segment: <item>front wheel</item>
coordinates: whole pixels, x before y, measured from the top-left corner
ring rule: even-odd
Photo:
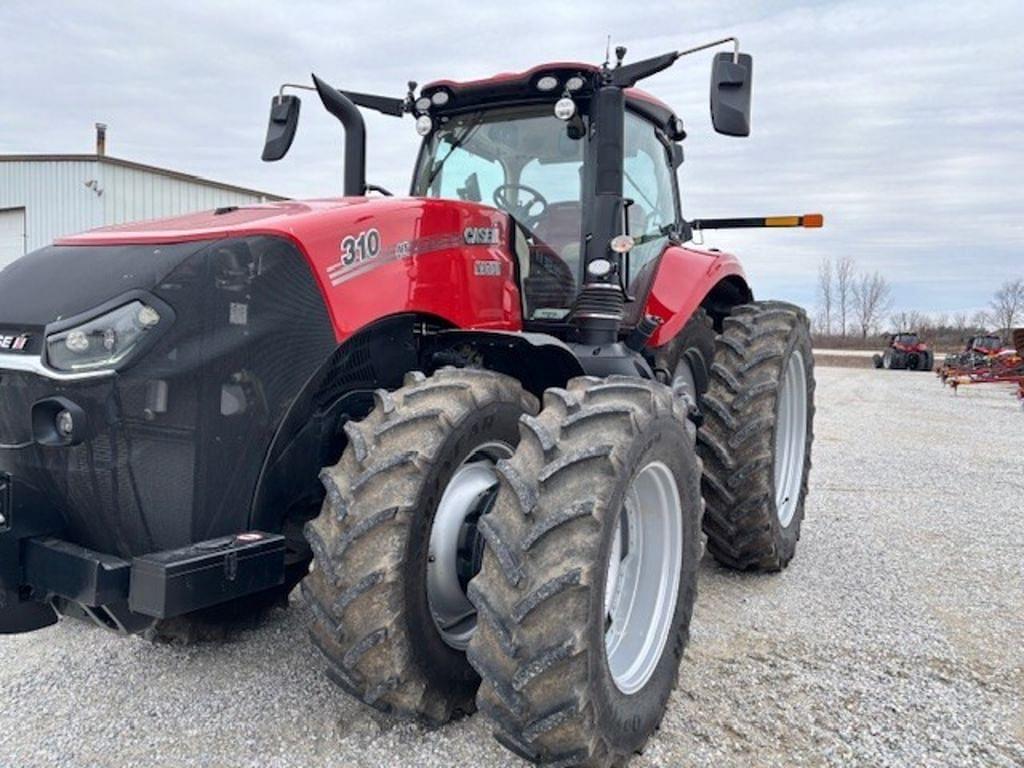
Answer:
[[[704,494],[707,505],[704,524],[709,550],[718,562],[734,569],[776,571],[785,568],[794,555],[803,517],[811,462],[815,384],[809,326],[806,314],[797,306],[780,302],[758,302],[737,307],[725,321],[718,343],[710,387],[703,400],[705,421],[698,435],[699,452],[704,461]]]
[[[338,465],[322,472],[327,495],[322,514],[306,526],[316,565],[302,585],[312,613],[311,637],[328,662],[328,675],[348,692],[385,713],[438,726],[459,713],[471,711],[479,679],[466,660],[464,650],[476,625],[476,613],[464,590],[478,569],[484,544],[476,529],[480,515],[492,504],[496,482],[494,464],[511,455],[519,439],[519,416],[536,411],[536,400],[514,379],[491,371],[445,368],[429,377],[410,373],[403,388],[394,392],[378,391],[374,410],[362,421],[345,425],[349,441]]]
[[[687,639],[695,595],[700,545],[700,467],[694,449],[694,426],[687,421],[683,405],[664,385],[632,378],[574,379],[565,390],[548,390],[540,417],[523,419],[520,445],[511,461],[498,463],[499,491],[494,508],[480,522],[488,545],[481,570],[469,589],[481,621],[470,643],[468,657],[483,679],[477,700],[480,709],[496,724],[495,737],[518,755],[543,765],[619,766],[643,747],[662,719]]]

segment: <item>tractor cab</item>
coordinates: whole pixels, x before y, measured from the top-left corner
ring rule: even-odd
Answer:
[[[478,202],[507,212],[516,230],[515,245],[524,295],[524,322],[539,326],[568,317],[584,277],[585,212],[594,182],[592,115],[594,80],[601,70],[591,65],[552,65],[472,83],[438,82],[426,86],[416,106],[423,109],[418,124],[425,137],[413,179],[412,195]],[[629,288],[670,242],[688,230],[680,214],[675,168],[682,149],[675,142],[684,138],[682,122],[670,109],[642,91],[626,89],[623,124],[622,181],[625,201],[622,230],[634,243],[623,265],[622,283]]]
[[[996,335],[980,335],[971,338],[967,345],[967,351],[973,351],[985,354],[990,354],[999,352],[1004,346],[1002,338]]]
[[[918,334],[913,332],[901,332],[893,335],[892,340],[892,344],[897,347],[909,350],[916,348],[921,344],[920,338]]]

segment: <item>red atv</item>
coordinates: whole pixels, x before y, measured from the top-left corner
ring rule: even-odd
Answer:
[[[731,569],[778,571],[790,563],[799,537],[811,458],[814,380],[807,316],[792,304],[756,300],[736,258],[687,245],[696,228],[821,225],[821,216],[688,221],[681,216],[676,176],[685,133],[679,116],[635,84],[675,63],[679,51],[625,65],[620,48],[616,64],[557,63],[474,82],[437,81],[397,99],[339,90],[314,77],[312,90],[345,127],[344,198],[233,208],[69,237],[11,264],[0,283],[0,442],[0,631],[23,633],[70,615],[124,632],[168,633],[282,599],[300,580],[311,609],[313,638],[338,685],[381,711],[438,725],[479,705],[506,746],[539,764],[618,765],[642,748],[662,719],[688,637],[704,528],[712,556]],[[365,130],[359,107],[398,117],[410,113],[423,140],[409,198],[369,198],[364,173]],[[752,59],[736,49],[714,60],[710,108],[718,132],[748,134]],[[297,131],[298,97],[274,97],[264,159],[282,158]]]
[[[897,369],[905,369],[915,371],[931,371],[934,366],[934,354],[925,343],[921,341],[917,333],[911,332],[902,332],[887,336],[889,343],[888,347],[882,355],[877,354],[873,356],[874,368]]]

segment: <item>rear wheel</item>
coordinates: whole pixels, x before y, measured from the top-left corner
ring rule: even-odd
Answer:
[[[498,464],[499,490],[495,506],[480,522],[487,544],[482,568],[468,592],[482,618],[469,646],[469,659],[484,680],[477,697],[480,708],[496,724],[495,738],[522,757],[541,764],[597,766],[619,765],[643,747],[662,719],[688,637],[699,561],[700,471],[694,448],[694,427],[686,419],[682,404],[661,384],[632,378],[574,379],[565,390],[548,390],[540,417],[522,420],[522,439],[513,459]]]
[[[536,401],[515,379],[488,371],[444,369],[429,378],[412,373],[398,392],[378,391],[375,408],[364,421],[346,425],[349,442],[338,465],[321,473],[328,493],[322,514],[307,526],[307,535],[314,554],[314,570],[301,586],[312,610],[311,637],[328,661],[328,675],[344,689],[380,711],[437,725],[471,709],[479,680],[463,653],[476,624],[476,613],[464,590],[478,569],[484,545],[476,530],[479,517],[493,501],[496,482],[494,463],[511,456],[519,438],[518,417],[537,411]]]
[[[801,308],[781,302],[759,302],[738,307],[724,322],[708,391],[703,400],[705,421],[698,435],[699,452],[704,461],[703,493],[708,505],[703,522],[709,549],[717,561],[731,568],[776,571],[785,567],[793,557],[803,517],[813,442],[814,390],[813,361],[807,317]]]
[[[715,334],[711,318],[703,308],[697,310],[684,327],[671,342],[658,349],[656,355],[656,365],[669,376],[672,383],[673,392],[678,396],[684,393],[690,397],[695,405],[699,403],[700,396],[707,390],[710,376],[710,368],[714,358]]]

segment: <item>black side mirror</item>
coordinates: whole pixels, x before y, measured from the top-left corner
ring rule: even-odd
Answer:
[[[293,141],[298,125],[301,103],[299,97],[292,95],[274,96],[272,102],[265,145],[262,155],[262,161],[278,161],[286,155]]]
[[[744,137],[750,135],[751,96],[752,92],[752,57],[748,54],[739,54],[735,63],[733,54],[724,52],[716,55],[713,61],[710,98],[712,122],[716,131],[725,135]]]

